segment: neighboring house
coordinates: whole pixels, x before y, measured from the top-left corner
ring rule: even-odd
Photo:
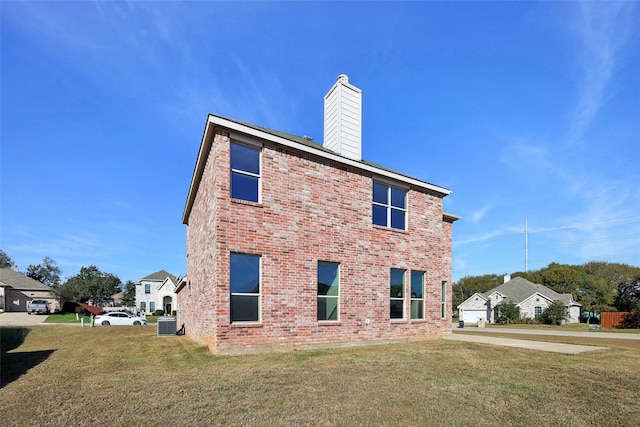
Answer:
[[[519,276],[511,280],[509,276],[505,276],[505,283],[484,293],[476,293],[470,297],[458,306],[460,320],[471,323],[475,323],[481,320],[495,322],[498,315],[498,305],[503,302],[512,303],[519,307],[521,318],[539,318],[547,307],[555,300],[560,300],[565,304],[569,311],[570,316],[569,323],[579,322],[581,304],[574,301],[572,294],[560,294],[542,285],[533,283]]]
[[[187,277],[178,287],[178,325],[184,325],[187,336],[208,346],[213,353],[233,353],[276,348],[280,349],[431,337],[451,332],[451,257],[452,225],[460,217],[443,212],[443,200],[451,191],[361,159],[361,91],[350,84],[343,74],[325,97],[325,144],[210,114],[207,119],[182,220],[187,226]],[[377,141],[391,151],[396,141]],[[424,162],[435,161],[424,154]]]
[[[166,314],[170,314],[175,310],[176,300],[176,287],[178,283],[178,279],[173,275],[164,270],[161,270],[139,280],[135,285],[135,297],[136,307],[139,312],[143,314],[150,314],[157,310],[163,310]]]
[[[0,307],[8,312],[27,312],[27,302],[36,299],[44,299],[48,301],[52,312],[59,309],[59,304],[54,295],[50,287],[42,283],[9,268],[0,268]]]

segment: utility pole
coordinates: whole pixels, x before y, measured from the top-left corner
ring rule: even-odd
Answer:
[[[528,273],[528,220],[525,220],[525,273]]]

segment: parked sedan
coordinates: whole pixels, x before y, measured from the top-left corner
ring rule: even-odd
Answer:
[[[109,312],[111,313],[106,313],[96,316],[94,322],[95,325],[109,326],[110,325],[146,325],[148,321],[144,318],[133,316],[125,312]]]

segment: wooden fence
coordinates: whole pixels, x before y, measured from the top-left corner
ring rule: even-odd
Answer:
[[[622,322],[625,315],[631,315],[631,313],[625,312],[601,312],[601,318],[600,320],[602,328],[615,328],[620,327]]]

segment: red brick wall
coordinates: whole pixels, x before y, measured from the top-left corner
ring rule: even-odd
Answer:
[[[229,194],[229,139],[223,131],[217,133],[188,221],[187,234],[187,276],[190,283],[177,295],[181,308],[180,321],[185,323],[187,335],[209,346],[212,351],[226,353],[271,347],[293,347],[438,336],[451,328],[450,310],[451,292],[451,224],[442,220],[442,200],[439,196],[411,188],[408,194],[408,231],[400,231],[374,227],[371,220],[372,176],[307,154],[290,151],[265,140],[262,152],[262,204],[256,204],[231,200]],[[229,313],[229,273],[230,251],[261,255],[261,321],[259,325],[231,324]],[[426,271],[425,320],[410,320],[410,300],[405,300],[405,320],[389,321],[389,273],[391,267],[405,269],[406,296],[410,295],[410,270]],[[318,260],[340,262],[340,322],[321,324],[316,319],[316,270]],[[443,320],[441,314],[441,283],[447,281],[447,317]]]

